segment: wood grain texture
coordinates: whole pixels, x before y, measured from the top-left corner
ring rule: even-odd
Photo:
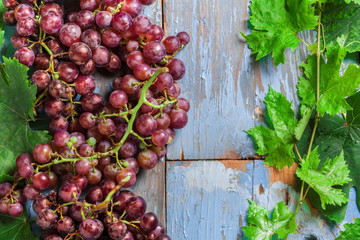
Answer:
[[[173,240],[189,240],[202,239],[211,240],[230,239],[228,240],[242,239],[241,227],[245,224],[246,213],[249,206],[248,199],[251,199],[252,189],[253,161],[234,161],[230,162],[216,161],[190,161],[177,162],[167,162],[167,229],[169,234]]]
[[[191,37],[191,43],[177,56],[186,63],[187,71],[185,77],[180,81],[182,86],[182,96],[190,100],[191,106],[188,125],[179,131],[173,144],[169,146],[168,160],[186,159],[240,159],[254,154],[253,144],[244,131],[255,126],[262,115],[263,101],[270,83],[275,90],[285,93],[290,100],[297,102],[296,93],[296,83],[298,79],[298,65],[306,55],[306,50],[303,45],[294,52],[286,51],[287,63],[275,67],[271,58],[267,57],[256,63],[245,42],[240,36],[239,31],[250,33],[247,24],[249,13],[247,0],[229,0],[225,2],[220,0],[185,0],[181,1],[171,0],[166,0],[164,6],[164,25],[168,35],[175,34],[180,31],[188,31]]]

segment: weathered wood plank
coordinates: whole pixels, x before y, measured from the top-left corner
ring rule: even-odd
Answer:
[[[286,64],[275,67],[272,60],[268,57],[263,59],[259,62],[255,62],[250,51],[240,35],[239,31],[250,33],[247,24],[249,13],[247,0],[229,0],[225,2],[218,0],[185,0],[181,1],[171,0],[165,0],[164,8],[165,28],[169,36],[180,31],[188,31],[192,38],[190,43],[179,55],[187,67],[187,73],[181,82],[184,97],[190,100],[192,108],[189,113],[189,125],[177,132],[177,136],[173,144],[169,148],[168,160],[183,159],[211,159],[238,159],[254,154],[252,142],[244,131],[253,127],[261,116],[259,107],[263,107],[262,102],[270,84],[277,90],[285,93],[289,99],[296,99],[296,83],[298,79],[298,62],[306,56],[306,51],[303,46],[294,53],[287,51],[286,55],[288,60]]]
[[[242,239],[241,227],[245,224],[246,213],[249,206],[248,199],[251,199],[252,189],[253,161],[199,161],[167,162],[167,182],[166,186],[167,206],[167,216],[168,232],[173,240],[185,240],[202,239],[211,240],[230,239],[228,240]]]
[[[294,173],[296,169],[296,165],[289,169],[284,168],[282,171],[280,171],[264,166],[262,161],[255,161],[254,172],[254,178],[253,187],[254,191],[253,198],[255,202],[265,207],[269,210],[272,210],[278,201],[283,201],[288,204],[289,208],[293,211],[295,210],[299,199],[299,194],[294,190],[295,186],[295,178]],[[297,216],[296,220],[299,226],[297,230],[298,234],[291,234],[288,239],[314,239],[325,240],[334,239],[339,234],[339,230],[343,228],[343,224],[348,222],[352,222],[354,217],[359,217],[360,215],[355,202],[356,196],[354,189],[352,189],[350,195],[350,201],[348,207],[346,218],[344,222],[339,227],[322,217],[318,210],[311,207],[311,206],[308,202],[303,204]]]

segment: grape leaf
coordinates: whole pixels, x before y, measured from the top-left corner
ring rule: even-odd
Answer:
[[[244,226],[243,229],[247,237],[254,240],[263,240],[272,239],[273,234],[277,234],[281,238],[285,238],[291,233],[296,233],[295,229],[297,228],[293,214],[285,204],[284,202],[279,202],[275,207],[270,217],[269,218],[270,211],[254,202],[250,201],[250,206],[249,211],[247,215],[248,226]]]
[[[27,214],[25,208],[21,216],[17,218],[12,217],[8,215],[2,214],[0,212],[0,239],[15,240],[35,240],[37,239],[31,231],[29,223],[27,219]]]
[[[341,205],[349,201],[347,197],[340,189],[333,188],[337,185],[342,185],[351,181],[349,177],[350,172],[347,165],[345,161],[343,152],[338,156],[333,159],[327,159],[320,167],[320,161],[318,153],[318,148],[315,148],[310,154],[304,161],[300,163],[301,168],[297,169],[296,174],[300,179],[304,181],[308,184],[319,194],[322,208],[326,210],[326,204],[336,205]]]
[[[355,2],[353,3],[360,4],[360,0],[345,0],[346,3]]]
[[[2,75],[0,78],[0,152],[0,161],[1,163],[0,174],[6,174],[12,171],[15,167],[15,160],[18,155],[22,153],[31,153],[33,148],[39,143],[49,141],[49,136],[47,135],[47,131],[32,131],[29,126],[29,121],[34,120],[33,112],[34,102],[36,94],[36,85],[31,85],[27,79],[27,67],[19,63],[17,59],[10,59],[4,58],[4,64],[6,73],[10,76],[10,84],[7,85]]]
[[[335,239],[338,240],[343,240],[356,239],[360,239],[360,218],[356,218],[354,223],[350,223],[344,224],[345,230],[340,232],[340,236]]]
[[[355,52],[360,51],[360,4],[360,0],[356,0],[356,3],[349,0],[345,4],[344,0],[328,0],[324,6],[323,13],[322,22],[324,26],[325,34],[325,39],[327,43],[335,43],[335,45],[338,38],[345,35],[346,39],[345,45],[347,46],[347,51],[351,52]]]
[[[267,121],[269,128],[264,127],[263,125],[255,127],[248,131],[246,131],[255,142],[257,148],[256,153],[263,155],[268,154],[264,162],[266,164],[281,169],[285,166],[291,167],[295,156],[293,151],[294,143],[301,138],[302,133],[306,126],[311,114],[311,110],[304,108],[303,111],[303,118],[300,122],[295,119],[295,113],[292,108],[292,104],[287,100],[285,96],[280,93],[273,90],[270,85],[269,92],[266,97],[265,103],[268,117],[267,116]]]
[[[0,183],[7,182],[13,182],[15,180],[14,176],[12,176],[8,174],[1,174],[0,177]]]
[[[326,113],[333,115],[340,112],[345,112],[352,109],[351,108],[344,98],[355,94],[360,82],[360,68],[354,64],[348,66],[343,76],[340,77],[339,73],[341,68],[341,66],[346,54],[346,49],[338,45],[331,44],[327,48],[326,63],[324,58],[321,58],[320,69],[320,98],[316,108],[322,116]],[[316,55],[310,55],[306,64],[301,65],[305,68],[304,73],[307,79],[301,77],[298,86],[298,94],[302,99],[302,104],[305,104],[310,107],[315,106],[316,102],[317,66]]]
[[[300,40],[296,37],[296,33],[300,32],[307,29],[313,29],[318,23],[318,17],[314,15],[314,8],[310,6],[310,0],[274,0],[270,1],[266,0],[252,0],[250,7],[252,14],[250,21],[254,28],[251,34],[246,36],[241,32],[255,55],[257,52],[257,60],[271,53],[271,51],[276,65],[278,65],[285,62],[285,55],[284,53],[287,48],[291,48],[293,50],[297,47]]]

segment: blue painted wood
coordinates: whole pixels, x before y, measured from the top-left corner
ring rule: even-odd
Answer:
[[[245,224],[246,213],[249,206],[248,199],[251,199],[252,189],[253,161],[232,161],[231,164],[225,162],[215,161],[197,161],[189,162],[186,161],[182,162],[167,162],[167,183],[166,187],[167,191],[167,229],[169,234],[173,240],[192,240],[199,239],[214,240],[227,239],[229,240],[242,239],[241,227]]]
[[[184,78],[180,81],[182,88],[182,96],[190,100],[192,108],[189,113],[189,122],[186,127],[177,132],[177,136],[173,144],[169,146],[168,159],[239,159],[254,154],[252,142],[243,131],[256,125],[259,118],[265,95],[268,91],[268,85],[272,84],[273,88],[286,94],[290,100],[296,100],[296,83],[298,79],[298,64],[305,58],[307,50],[303,44],[294,53],[286,51],[287,63],[276,67],[268,56],[259,62],[255,62],[247,45],[240,36],[239,31],[250,33],[247,24],[249,13],[247,0],[229,0],[225,1],[215,0],[166,0],[164,6],[165,29],[168,35],[175,34],[180,31],[188,31],[192,39],[190,44],[179,54],[179,58],[183,60],[187,68],[187,72]]]

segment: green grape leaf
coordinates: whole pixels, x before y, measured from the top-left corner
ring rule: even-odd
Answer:
[[[345,240],[356,239],[360,239],[360,218],[356,218],[354,223],[350,223],[344,224],[345,230],[340,232],[340,236],[335,239],[338,240]]]
[[[1,174],[0,177],[0,183],[7,182],[13,182],[15,180],[14,176],[12,176],[8,174]]]
[[[272,236],[276,234],[281,239],[285,238],[291,233],[296,233],[295,229],[297,228],[293,214],[285,204],[284,202],[279,202],[275,207],[270,217],[269,218],[270,211],[254,202],[250,201],[250,206],[249,211],[247,215],[248,226],[244,226],[243,229],[247,237],[253,240],[263,240],[272,239]]]
[[[338,156],[333,159],[327,159],[320,167],[320,161],[318,153],[318,148],[316,148],[310,153],[309,157],[305,158],[303,162],[300,162],[301,168],[297,169],[296,174],[298,177],[309,185],[319,194],[322,208],[326,210],[326,204],[335,205],[341,205],[344,203],[348,202],[348,198],[340,189],[334,188],[334,186],[343,185],[351,181],[349,177],[350,172],[347,165],[345,161],[343,152]]]
[[[327,61],[323,58],[321,58],[320,67],[320,98],[316,108],[322,116],[326,113],[333,115],[341,112],[345,112],[352,109],[351,108],[344,98],[355,94],[360,82],[360,69],[355,63],[348,66],[343,76],[339,75],[343,61],[346,55],[346,49],[338,45],[330,44],[328,45],[326,57]],[[298,86],[298,94],[301,99],[302,97],[302,103],[310,107],[315,106],[316,102],[317,69],[317,62],[315,54],[308,57],[307,63],[303,64],[304,69],[304,73],[307,79],[301,77]]]
[[[345,0],[346,3],[350,3],[353,2],[357,4],[360,4],[360,0]]]
[[[3,18],[2,19],[3,14],[7,9],[3,4],[2,0],[0,3],[0,29],[3,29],[4,23],[5,25]],[[2,45],[1,43],[0,47]]]
[[[295,118],[295,113],[292,107],[292,103],[289,102],[284,95],[273,90],[270,85],[269,91],[265,101],[267,113],[267,120],[269,128],[264,127],[263,125],[254,127],[252,130],[246,131],[255,142],[257,148],[256,153],[263,155],[268,154],[264,163],[277,168],[281,169],[286,166],[291,167],[294,161],[295,155],[293,151],[294,144],[296,140],[301,138],[302,133],[310,118],[312,110],[307,108],[303,108],[303,116],[302,120],[298,121]]]
[[[29,222],[28,222],[26,210],[24,209],[22,215],[16,218],[3,214],[0,213],[0,239],[13,240],[37,240],[37,239],[32,232],[30,228]]]
[[[349,0],[345,4],[344,0],[328,0],[326,4],[324,5],[322,21],[323,25],[324,25],[325,39],[327,43],[332,43],[336,44],[338,38],[342,36],[346,38],[345,45],[347,47],[347,51],[351,52],[355,52],[360,51],[360,0],[357,0],[353,2]]]
[[[27,72],[28,68],[19,63],[17,59],[10,59],[4,58],[4,67],[6,72],[10,78],[10,83],[8,86],[2,74],[0,78],[0,159],[1,165],[0,174],[9,174],[15,167],[15,160],[18,155],[22,153],[31,153],[33,149],[38,143],[46,142],[50,141],[47,131],[33,131],[30,129],[29,122],[34,119],[33,112],[34,102],[36,94],[36,85],[31,85],[27,78]]]
[[[314,15],[314,8],[310,6],[310,0],[274,0],[270,1],[266,0],[252,0],[250,7],[252,15],[250,18],[250,22],[254,27],[252,33],[246,36],[242,32],[242,34],[255,54],[257,53],[257,60],[271,53],[276,65],[278,65],[285,62],[285,55],[284,53],[287,48],[291,48],[293,50],[297,47],[300,40],[297,38],[296,34],[307,29],[313,29],[318,23],[318,17]]]

